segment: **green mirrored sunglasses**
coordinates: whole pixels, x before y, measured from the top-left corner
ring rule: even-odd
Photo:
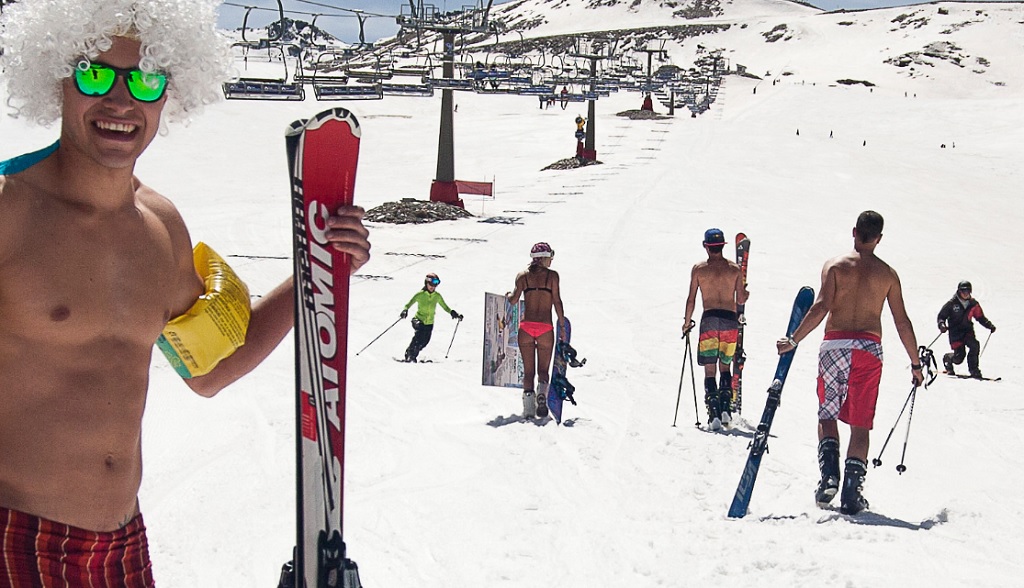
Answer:
[[[78,91],[84,95],[95,97],[107,95],[112,89],[119,75],[123,78],[130,94],[133,98],[141,102],[155,102],[161,99],[165,92],[168,79],[166,74],[157,72],[144,72],[138,68],[124,69],[100,63],[91,63],[86,69],[80,66],[75,68],[74,79]]]

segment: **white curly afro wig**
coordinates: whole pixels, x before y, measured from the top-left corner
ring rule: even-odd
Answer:
[[[186,121],[205,105],[221,99],[220,84],[234,76],[229,40],[215,29],[217,0],[21,0],[4,8],[0,21],[0,71],[7,84],[8,102],[15,114],[47,125],[60,118],[62,105],[61,80],[71,76],[78,62],[94,59],[111,48],[113,36],[128,36],[140,40],[140,68],[145,71],[162,71],[170,75],[164,115],[166,121]]]

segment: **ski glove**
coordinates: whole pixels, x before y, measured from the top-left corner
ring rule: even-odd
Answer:
[[[463,315],[457,313],[457,311],[453,309],[450,313],[452,319],[456,319],[461,320],[464,318]]]
[[[941,334],[947,332],[948,328],[946,324],[944,323],[938,323],[938,328]]]
[[[993,323],[990,327],[990,332],[994,332],[993,333],[996,331],[996,327]]]
[[[404,319],[407,318],[408,314],[408,309],[403,309],[400,314],[400,319]]]

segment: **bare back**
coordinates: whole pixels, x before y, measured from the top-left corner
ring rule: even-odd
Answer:
[[[74,192],[74,181],[59,183],[60,171],[52,157],[19,174],[0,179],[0,463],[0,505],[98,532],[118,528],[137,512],[136,498],[141,478],[141,426],[153,345],[169,318],[183,313],[203,290],[192,264],[189,237],[180,216],[168,201],[133,178],[125,196],[114,194],[106,201]]]
[[[823,268],[822,277],[823,290],[822,297],[828,300],[827,305],[830,311],[826,323],[825,331],[847,331],[868,332],[881,336],[881,319],[882,307],[894,289],[899,293],[899,280],[894,270],[887,264],[872,253],[855,251],[828,261]]]
[[[742,274],[738,265],[721,257],[715,257],[695,265],[692,274],[692,280],[700,291],[704,310],[719,309],[736,311],[739,293],[742,289]]]
[[[512,296],[512,303],[517,302],[521,294],[524,298],[525,306],[523,320],[548,324],[552,324],[552,308],[560,318],[562,314],[562,304],[560,296],[560,280],[557,272],[542,266],[535,266],[533,271],[528,270],[518,273],[515,282],[515,289]]]

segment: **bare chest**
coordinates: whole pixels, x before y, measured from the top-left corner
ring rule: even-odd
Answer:
[[[176,278],[174,258],[169,238],[158,221],[141,213],[90,222],[40,222],[28,224],[31,229],[23,232],[0,268],[0,311],[4,318],[3,331],[29,339],[56,339],[68,344],[106,338],[152,343],[167,320]]]

